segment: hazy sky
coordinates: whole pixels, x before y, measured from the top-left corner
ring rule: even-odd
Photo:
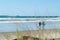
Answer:
[[[55,15],[60,16],[59,13],[60,15],[60,0],[0,0],[0,15],[18,15],[22,16],[27,15],[32,15],[30,16],[35,15],[43,16],[50,15],[57,16]]]

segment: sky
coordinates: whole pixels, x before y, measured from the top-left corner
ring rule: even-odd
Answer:
[[[8,15],[13,16],[17,15],[24,16],[34,16],[32,15],[36,16],[34,15],[39,16],[60,16],[59,13],[60,15],[60,0],[0,0],[0,15]]]
[[[19,15],[19,16],[60,16],[60,0],[0,0],[0,15],[9,15],[9,16],[16,16],[16,15]],[[0,23],[0,32],[10,32],[10,31],[15,31],[15,25],[13,23],[9,23],[7,24],[7,23],[4,23],[2,24],[2,23]],[[45,25],[45,28],[49,29],[50,28],[51,29],[52,28],[52,24],[54,28],[60,28],[56,26],[60,26],[59,23],[55,24],[54,23],[48,23]],[[36,27],[35,27],[36,25],[34,23],[30,23],[30,25],[28,25],[28,23],[24,24],[24,25],[22,24],[23,26],[25,25],[26,27],[25,28],[27,28],[27,26],[31,27],[31,29],[36,29]],[[21,30],[23,29],[21,26],[22,29]],[[4,27],[4,26],[6,26]],[[32,27],[32,26],[34,26]],[[58,24],[58,25],[57,24]],[[35,25],[35,26],[34,25]],[[49,25],[50,25],[50,26]],[[9,27],[8,26],[9,26]],[[49,27],[48,27],[49,26]]]

